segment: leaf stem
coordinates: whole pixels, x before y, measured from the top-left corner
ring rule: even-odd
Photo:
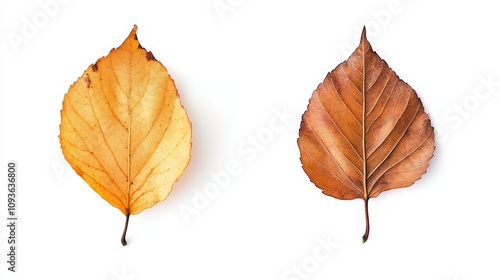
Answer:
[[[126,231],[127,233],[129,219],[130,213],[128,213],[127,212],[125,225],[121,239],[121,242],[123,246],[126,246],[127,245],[126,236]]]
[[[368,202],[369,198],[366,198],[364,201],[365,215],[365,219],[366,227],[365,232],[362,238],[362,242],[365,243],[367,240],[369,235],[370,227],[369,221],[368,206]]]

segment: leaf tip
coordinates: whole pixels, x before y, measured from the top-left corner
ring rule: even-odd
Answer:
[[[366,26],[363,26],[362,32],[360,40],[360,44],[364,42],[367,42],[366,31]]]
[[[125,47],[125,49],[127,49],[136,50],[139,46],[140,45],[138,40],[137,33],[138,26],[135,23],[131,31],[125,40],[119,48]]]
[[[359,46],[360,47],[362,52],[366,52],[371,50],[371,46],[368,40],[367,39],[366,30],[366,26],[363,26],[363,29],[361,35]]]
[[[138,42],[136,43],[135,44],[139,45],[139,39],[137,37],[137,24],[134,24],[134,26],[130,32],[130,33],[127,38],[126,38],[124,43],[127,42],[134,44],[134,43],[131,43],[134,41]]]
[[[134,38],[137,39],[136,33],[138,28],[138,27],[135,23],[131,32],[131,34],[134,34]]]

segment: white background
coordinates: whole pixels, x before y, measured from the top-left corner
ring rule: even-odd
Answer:
[[[500,214],[498,173],[499,143],[500,68],[499,9],[490,1],[449,2],[400,0],[356,1],[256,1],[235,0],[175,1],[12,1],[1,1],[0,91],[1,121],[0,165],[6,170],[7,160],[16,160],[18,165],[18,273],[9,273],[3,260],[0,266],[0,279],[295,279],[418,279],[435,280],[500,279]],[[122,247],[120,240],[125,217],[96,194],[68,166],[61,153],[57,136],[63,97],[69,87],[89,65],[122,43],[132,28],[137,23],[140,43],[166,66],[174,79],[193,126],[192,161],[166,201],[131,218],[128,235],[129,246]],[[357,45],[363,24],[368,27],[368,38],[374,49],[407,82],[418,92],[436,130],[436,151],[427,173],[410,188],[389,191],[370,201],[372,232],[366,244],[360,242],[365,227],[362,200],[341,201],[324,195],[311,183],[301,167],[296,143],[301,116],[314,89],[333,68],[347,58]],[[238,162],[240,173],[230,176],[227,186],[202,202],[199,197],[230,162]],[[7,227],[0,227],[1,259],[6,260]],[[0,212],[6,213],[6,190],[1,190]],[[253,149],[249,140],[259,136],[266,141]],[[22,35],[27,23],[37,23],[36,30]],[[276,113],[284,111],[292,117],[279,122]],[[196,214],[182,216],[181,209],[196,209]],[[322,242],[335,243],[328,251],[321,246]],[[45,10],[43,3],[57,3]],[[15,35],[22,43],[10,42]],[[489,91],[482,80],[490,80]],[[276,119],[279,129],[269,125]]]

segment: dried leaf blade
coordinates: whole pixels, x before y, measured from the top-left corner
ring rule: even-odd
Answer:
[[[363,242],[367,240],[369,232],[368,200],[378,196],[382,191],[410,186],[425,173],[434,151],[434,133],[428,116],[425,112],[422,104],[415,91],[396,74],[388,65],[372,48],[366,37],[366,30],[363,29],[359,46],[348,59],[329,73],[313,93],[306,111],[303,115],[299,133],[298,145],[301,155],[300,159],[304,170],[314,184],[327,195],[340,199],[347,200],[359,198],[364,200],[366,227]]]

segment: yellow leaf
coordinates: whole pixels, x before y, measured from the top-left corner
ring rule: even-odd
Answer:
[[[167,70],[153,55],[141,46],[136,35],[136,25],[120,47],[111,50],[108,56],[98,59],[96,63],[89,66],[83,74],[69,89],[64,98],[61,119],[59,138],[63,154],[72,167],[100,196],[122,212],[126,217],[126,224],[122,238],[122,244],[126,245],[125,236],[130,214],[137,214],[163,200],[170,194],[173,185],[183,172],[190,159],[191,143],[191,125],[186,112],[181,104],[176,87]]]

